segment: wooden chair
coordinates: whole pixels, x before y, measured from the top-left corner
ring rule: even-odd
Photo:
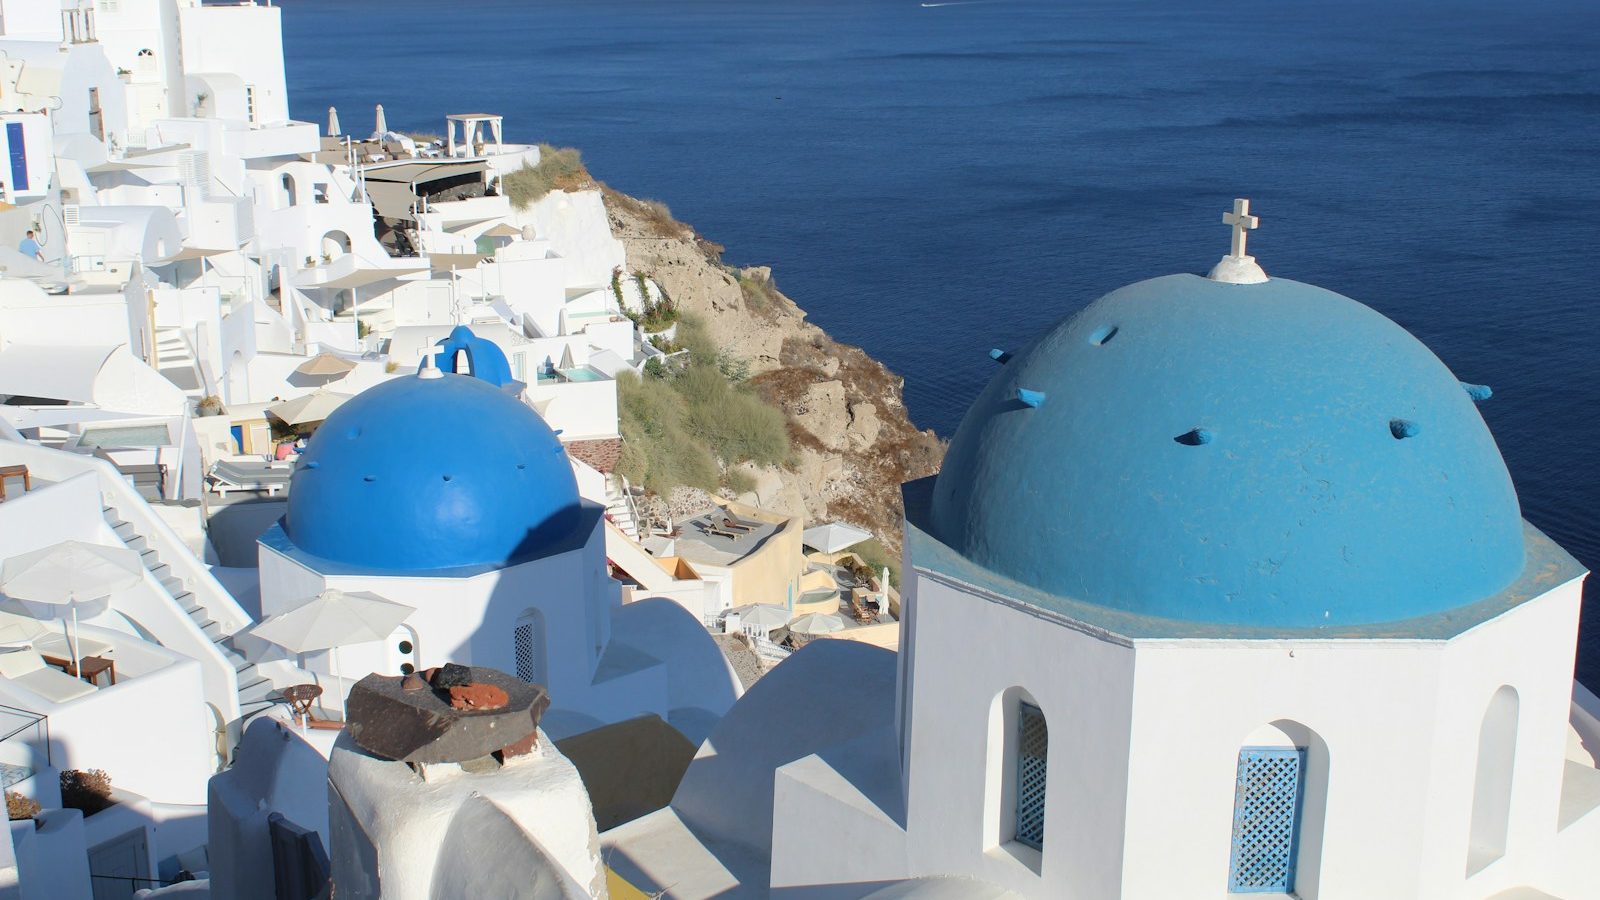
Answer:
[[[8,465],[0,467],[0,503],[6,499],[6,491],[5,487],[6,479],[15,478],[21,478],[23,482],[23,489],[24,493],[31,491],[31,478],[27,465]]]

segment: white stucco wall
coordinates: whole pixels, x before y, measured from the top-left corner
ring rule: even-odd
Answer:
[[[955,587],[917,575],[915,601],[906,604],[913,622],[900,649],[911,675],[907,816],[911,872],[963,874],[1034,896],[1118,897],[1123,859],[1123,830],[1134,682],[1133,650],[1042,620],[1027,611],[966,596]],[[1001,804],[1010,770],[1004,753],[990,749],[1015,730],[1015,703],[999,701],[1012,688],[1022,688],[1042,710],[1050,727],[1049,785],[1052,797],[1071,796],[1071,801],[1046,803],[1047,852],[1041,869],[1037,852],[1007,840],[1011,817]]]
[[[518,225],[533,224],[538,238],[549,240],[559,254],[567,260],[566,287],[590,287],[609,286],[613,269],[627,263],[622,242],[612,236],[601,193],[593,190],[574,192],[553,191],[514,217]]]
[[[486,774],[471,774],[446,766],[431,767],[425,780],[403,763],[381,760],[358,750],[345,732],[339,737],[330,761],[328,783],[333,873],[341,897],[405,900],[450,896],[510,896],[506,889],[516,886],[515,895],[536,898],[564,898],[603,894],[604,877],[597,833],[587,793],[576,770],[543,732],[534,751]]]

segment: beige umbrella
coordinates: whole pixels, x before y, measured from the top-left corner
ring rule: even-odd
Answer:
[[[837,615],[818,613],[808,613],[797,618],[788,624],[791,633],[812,636],[834,633],[845,630],[845,625],[842,619]]]
[[[346,592],[329,588],[296,608],[270,616],[248,630],[251,635],[297,653],[331,649],[332,674],[337,685],[339,679],[337,650],[341,645],[386,639],[416,609],[367,592]]]
[[[328,109],[328,117],[327,136],[334,137],[341,135],[342,133],[337,112],[335,107],[331,106]]]
[[[273,405],[267,409],[268,413],[290,425],[298,425],[323,421],[344,403],[351,399],[352,395],[320,389],[309,394]]]
[[[375,137],[381,139],[388,130],[383,104],[377,104],[375,110],[375,128],[376,132]]]
[[[297,367],[294,371],[299,374],[311,376],[336,376],[345,374],[356,368],[356,363],[338,356],[330,352],[323,352]]]

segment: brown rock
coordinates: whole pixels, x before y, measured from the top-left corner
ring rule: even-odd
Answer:
[[[420,676],[414,673],[404,677],[402,684],[402,689],[408,692],[427,689],[430,685]]]
[[[534,731],[521,740],[508,745],[499,750],[502,761],[531,753],[538,743],[538,732]]]
[[[472,683],[464,686],[453,686],[448,689],[450,706],[458,710],[472,710],[476,709],[489,710],[502,708],[509,702],[509,696],[506,691],[491,684]]]
[[[452,705],[447,689],[406,691],[401,676],[368,675],[354,686],[346,702],[347,733],[360,748],[380,758],[416,764],[459,763],[484,757],[524,741],[536,733],[539,721],[550,701],[545,689],[494,669],[475,667],[467,668],[471,685],[496,687],[504,699],[500,708],[458,708]]]

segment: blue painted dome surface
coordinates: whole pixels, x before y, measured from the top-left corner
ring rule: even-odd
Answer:
[[[457,373],[457,354],[465,351],[471,376],[498,386],[504,386],[514,380],[508,360],[502,349],[492,341],[478,336],[466,325],[456,325],[447,337],[435,343],[441,348],[435,355],[434,366],[444,372]]]
[[[397,571],[419,571],[506,563],[538,554],[543,547],[567,535],[579,523],[580,497],[569,462],[553,432],[532,409],[489,383],[467,376],[444,374],[439,378],[402,377],[373,387],[341,406],[314,434],[293,475],[283,527],[291,543],[309,554],[347,565]]]
[[[1131,613],[1193,622],[1299,628],[1388,622],[1430,615],[1487,597],[1509,585],[1522,570],[1524,542],[1518,500],[1498,448],[1467,391],[1440,360],[1409,333],[1377,312],[1337,293],[1280,278],[1256,285],[1219,284],[1190,274],[1133,283],[1092,303],[1006,363],[972,406],[953,439],[933,493],[929,530],[944,543],[986,569],[1040,590]]]

